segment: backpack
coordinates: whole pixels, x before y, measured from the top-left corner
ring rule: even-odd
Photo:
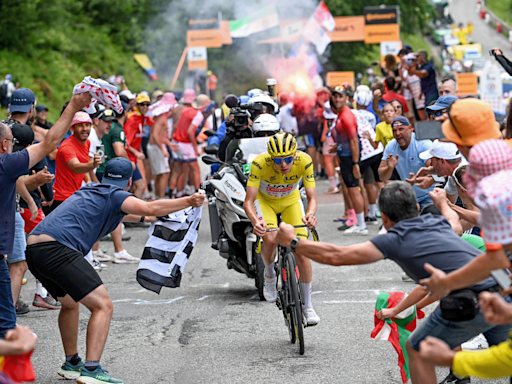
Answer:
[[[0,88],[0,98],[3,99],[7,98],[8,90],[8,85],[9,85],[7,81],[5,81],[1,83]]]

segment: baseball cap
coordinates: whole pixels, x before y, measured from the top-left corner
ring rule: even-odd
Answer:
[[[495,243],[503,245],[512,244],[512,170],[505,170],[493,174],[482,179],[478,184],[474,192],[474,200],[476,204],[480,209],[480,214],[478,218],[479,227],[483,230],[483,237],[487,243]]]
[[[11,74],[7,74],[6,76],[5,74],[5,79],[7,80],[11,80],[12,79],[12,75]]]
[[[71,123],[70,127],[80,123],[91,123],[92,125],[92,121],[90,117],[86,112],[80,111],[78,112],[76,112]]]
[[[435,104],[425,107],[428,109],[433,111],[437,111],[441,110],[446,109],[451,105],[459,98],[453,95],[443,95],[436,100]]]
[[[410,126],[411,124],[409,120],[406,117],[402,116],[396,116],[392,121],[391,125],[392,127],[403,126]]]
[[[145,102],[150,103],[150,99],[148,95],[144,93],[139,93],[136,98],[136,103],[139,104],[140,104]]]
[[[154,103],[157,101],[157,98],[164,95],[164,92],[158,89],[154,91],[151,96],[151,102]]]
[[[327,87],[323,86],[321,87],[319,87],[316,91],[316,93],[317,95],[321,93],[326,93],[330,95],[331,93],[329,89]]]
[[[44,105],[38,105],[36,108],[36,112],[39,112],[44,110],[48,111],[48,108]]]
[[[32,106],[35,102],[35,96],[31,89],[25,88],[19,88],[12,93],[10,105],[10,112],[18,112],[25,113],[29,112]]]
[[[27,147],[29,145],[33,143],[34,139],[34,133],[31,127],[25,124],[15,124],[12,128],[12,133],[15,140],[15,144],[13,146],[13,152],[20,151]]]
[[[132,176],[133,171],[131,162],[127,159],[123,157],[117,157],[108,161],[105,167],[104,175],[102,181],[103,184],[110,184],[119,187],[123,189],[127,186],[129,181]]]
[[[103,109],[105,110],[100,111],[96,117],[97,118],[102,120],[106,122],[110,122],[111,121],[116,120],[116,116],[114,111],[107,109]]]
[[[177,90],[173,92],[176,99],[176,100],[180,100],[181,99],[183,95],[183,91],[181,90]]]
[[[335,87],[334,88],[332,94],[337,93],[341,95],[346,95],[348,94],[346,88],[344,86],[340,85]]]
[[[479,181],[495,173],[505,170],[512,170],[512,150],[507,143],[502,140],[486,140],[474,146],[470,151],[469,165],[463,177],[464,184],[465,184],[469,195],[473,197]]]
[[[489,104],[481,100],[474,98],[458,99],[451,104],[448,114],[450,118],[444,121],[442,125],[443,133],[447,140],[462,146],[473,146],[483,141],[488,140],[501,138],[501,133],[499,129],[499,123],[495,122],[494,112]]]
[[[407,50],[412,52],[413,50],[411,46],[409,45],[404,45],[403,48]]]
[[[196,92],[192,89],[186,89],[184,92],[182,97],[179,102],[182,103],[190,104],[196,97]]]
[[[426,160],[430,159],[434,157],[449,160],[461,158],[461,155],[456,144],[452,143],[442,142],[436,139],[429,150],[422,152],[419,156],[422,160]]]
[[[124,95],[125,96],[130,100],[132,100],[136,98],[136,96],[129,90],[124,90],[119,93],[120,96]]]

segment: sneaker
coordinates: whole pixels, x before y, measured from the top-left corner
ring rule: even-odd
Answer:
[[[113,257],[106,254],[100,249],[97,251],[92,251],[92,252],[94,259],[95,259],[101,262],[105,262],[112,261]]]
[[[24,302],[20,299],[18,299],[15,306],[16,314],[17,316],[22,315],[24,315],[30,312],[29,306]]]
[[[61,309],[61,303],[57,301],[48,293],[46,297],[47,298],[42,298],[40,295],[36,294],[35,295],[32,305],[36,307],[48,309]]]
[[[345,222],[344,224],[338,227],[337,230],[342,231],[344,231],[352,227],[350,226],[348,226]]]
[[[402,280],[405,282],[413,282],[413,279],[410,277],[405,273],[403,273],[402,276]]]
[[[263,293],[266,300],[266,301],[271,302],[276,302],[277,300],[277,276],[272,277],[274,278],[269,278],[265,276]]]
[[[478,350],[485,349],[489,348],[489,345],[484,335],[480,334],[479,335],[462,344],[461,343],[462,350]]]
[[[113,263],[137,263],[141,260],[140,259],[132,256],[125,250],[120,251],[122,252],[115,252],[114,254],[114,258]]]
[[[360,227],[357,224],[342,232],[345,235],[353,235],[366,236],[368,235],[368,231],[365,227],[364,229]]]
[[[440,384],[467,384],[471,383],[470,378],[464,378],[462,379],[458,378],[450,369],[450,373],[448,375]]]
[[[62,366],[58,371],[58,375],[65,378],[66,379],[71,380],[75,380],[79,378],[81,374],[80,371],[84,368],[84,364],[80,358],[79,357],[79,362],[75,365],[74,365],[67,361],[64,362]]]
[[[95,270],[100,271],[104,269],[108,268],[108,265],[101,263],[97,260],[93,260],[92,265]]]
[[[94,371],[90,371],[84,367],[81,369],[80,376],[76,379],[77,383],[82,384],[111,384],[115,383],[118,384],[122,384],[123,382],[122,380],[113,378],[109,375],[107,371],[101,368],[101,365],[99,365]]]
[[[317,325],[320,321],[320,319],[313,308],[309,307],[305,309],[303,309],[303,312],[308,326],[313,326]]]
[[[369,224],[370,225],[378,225],[379,223],[376,217],[371,217],[367,216],[369,217],[365,217],[365,223]]]

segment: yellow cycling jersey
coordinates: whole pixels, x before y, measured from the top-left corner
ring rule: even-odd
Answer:
[[[261,194],[272,199],[279,199],[294,195],[298,195],[298,188],[301,178],[306,189],[315,188],[314,169],[311,157],[307,154],[298,150],[289,174],[283,174],[277,169],[271,156],[266,152],[260,154],[252,161],[251,170],[247,186],[258,188]]]

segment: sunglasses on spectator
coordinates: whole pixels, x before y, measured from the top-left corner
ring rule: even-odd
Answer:
[[[148,103],[141,103],[137,105],[142,106],[149,107],[150,104]]]
[[[452,176],[457,185],[464,191],[466,192],[467,190],[460,182],[457,177],[455,172],[454,171]]]
[[[290,164],[293,160],[293,156],[288,156],[290,157],[280,158],[273,158],[275,164],[278,165],[284,160],[287,164]]]
[[[447,112],[449,110],[447,109],[442,109],[444,110],[439,110],[432,114],[437,117],[443,116],[442,115],[442,114]]]

